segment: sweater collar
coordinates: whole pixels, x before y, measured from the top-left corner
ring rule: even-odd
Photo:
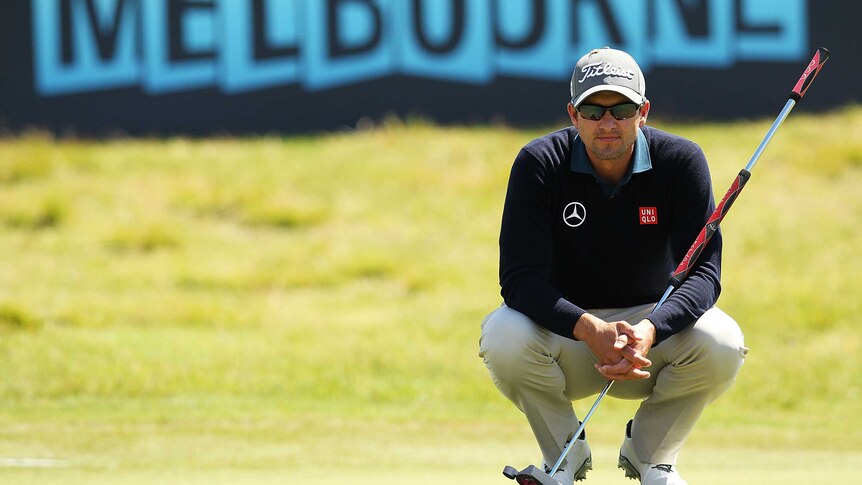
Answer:
[[[610,198],[616,195],[620,190],[624,186],[630,181],[633,173],[641,173],[652,169],[651,159],[646,138],[642,130],[638,130],[638,135],[635,143],[632,163],[630,163],[626,173],[619,183],[613,186],[597,175],[587,155],[586,148],[578,133],[575,137],[571,158],[571,171],[578,173],[590,174],[598,182],[606,196]]]

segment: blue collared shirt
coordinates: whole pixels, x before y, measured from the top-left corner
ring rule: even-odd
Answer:
[[[651,161],[647,142],[643,131],[639,129],[637,139],[635,143],[632,163],[630,163],[627,171],[623,178],[616,185],[612,185],[597,175],[588,157],[584,143],[579,136],[576,136],[574,149],[572,150],[571,171],[579,173],[591,174],[599,184],[603,192],[608,198],[612,198],[617,195],[621,188],[629,182],[633,174],[647,171],[652,169]]]

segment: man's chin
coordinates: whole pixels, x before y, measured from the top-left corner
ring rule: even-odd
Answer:
[[[626,150],[612,150],[614,151],[607,150],[602,151],[593,151],[594,155],[599,159],[604,160],[616,160],[621,158],[624,154]]]

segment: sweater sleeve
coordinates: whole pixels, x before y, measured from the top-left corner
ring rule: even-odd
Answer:
[[[500,276],[501,294],[507,306],[522,313],[540,325],[557,334],[572,339],[575,323],[585,311],[564,298],[560,292],[549,283],[552,248],[552,206],[554,198],[550,172],[554,168],[541,161],[525,150],[521,150],[514,162],[511,172],[504,205],[499,243],[500,247]]]
[[[660,308],[648,317],[656,327],[656,344],[679,332],[695,321],[716,303],[721,290],[720,275],[722,240],[721,232],[717,231],[703,250],[684,281],[671,295]],[[675,262],[681,262],[715,207],[709,170],[704,154],[693,142],[690,149],[683,156],[684,163],[678,164],[672,187],[673,198],[672,203],[671,251]]]

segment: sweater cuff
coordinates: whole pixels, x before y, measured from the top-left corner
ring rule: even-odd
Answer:
[[[667,311],[663,311],[663,307],[657,311],[652,313],[645,318],[649,319],[655,327],[656,332],[655,339],[653,346],[657,345],[676,333],[673,327],[667,322],[670,320],[670,316]]]

